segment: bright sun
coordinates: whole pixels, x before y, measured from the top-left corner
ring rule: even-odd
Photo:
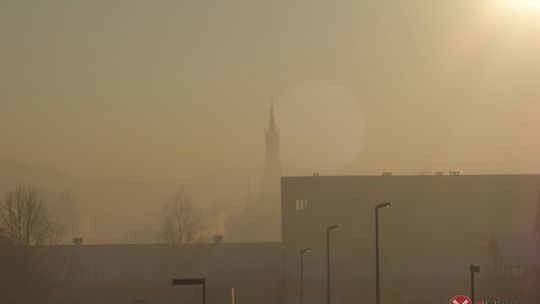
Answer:
[[[523,10],[540,10],[540,0],[502,0],[499,2],[502,2],[506,7],[511,8]]]
[[[540,4],[540,0],[497,0],[492,3],[495,3],[495,12],[502,18],[510,18],[507,20],[513,20],[514,23],[524,25],[537,27],[540,23]]]

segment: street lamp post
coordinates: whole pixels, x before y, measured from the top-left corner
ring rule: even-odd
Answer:
[[[480,271],[480,267],[472,264],[470,266],[471,285],[471,300],[473,304],[475,303],[475,296],[474,273],[479,273]]]
[[[303,304],[303,293],[304,295],[303,286],[303,280],[304,276],[303,269],[303,263],[304,255],[305,253],[309,253],[312,250],[309,248],[304,248],[306,249],[302,249],[300,253],[300,304]]]
[[[375,247],[376,253],[375,251],[376,257],[376,304],[380,304],[380,281],[379,260],[379,227],[378,214],[378,210],[382,208],[387,208],[391,206],[391,202],[384,202],[386,203],[382,203],[375,206]]]
[[[327,304],[330,304],[331,300],[330,299],[330,231],[335,229],[338,228],[338,225],[332,225],[334,226],[327,227],[326,231],[327,233]]]

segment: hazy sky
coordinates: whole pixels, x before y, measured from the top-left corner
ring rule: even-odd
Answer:
[[[270,97],[275,99],[277,119],[283,139],[285,174],[304,174],[319,170],[344,173],[376,173],[381,171],[410,172],[462,169],[470,173],[540,172],[540,7],[523,4],[531,0],[371,1],[236,1],[0,1],[0,156],[49,165],[80,176],[133,176],[149,178],[177,178],[229,168],[252,171],[262,166],[264,129],[267,123]],[[310,104],[310,97],[327,96]],[[297,155],[308,154],[305,162]]]

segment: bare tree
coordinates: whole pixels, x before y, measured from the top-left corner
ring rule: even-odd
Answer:
[[[11,245],[16,246],[53,245],[57,244],[61,237],[61,228],[52,224],[50,214],[47,209],[47,206],[42,196],[34,189],[29,188],[22,184],[18,184],[13,190],[9,192],[4,203],[0,209],[0,233],[8,240]]]
[[[162,238],[165,243],[174,244],[181,244],[202,242],[204,238],[203,236],[200,212],[195,208],[187,195],[182,191],[175,196],[171,202],[165,204],[163,208]]]
[[[68,281],[75,277],[76,269],[76,260],[66,255],[58,247],[52,246],[57,244],[61,237],[61,229],[52,222],[45,199],[38,191],[19,183],[13,190],[8,193],[4,202],[0,207],[0,248],[0,291],[0,302],[6,301],[10,303],[38,303],[59,302],[57,295],[61,294],[61,290]]]

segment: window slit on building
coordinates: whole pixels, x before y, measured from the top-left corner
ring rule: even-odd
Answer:
[[[308,204],[308,200],[296,200],[296,213],[297,213],[306,209]]]

